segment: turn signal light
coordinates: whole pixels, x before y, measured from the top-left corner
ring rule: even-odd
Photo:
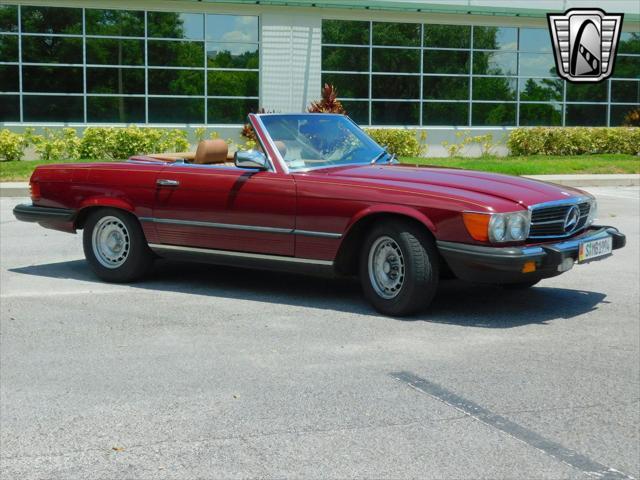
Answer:
[[[522,268],[522,273],[528,273],[535,272],[536,270],[536,265],[535,261],[528,261],[530,262],[525,262]]]
[[[488,241],[488,225],[492,215],[479,213],[463,212],[463,220],[467,230],[473,239],[480,241]]]
[[[40,200],[41,196],[40,187],[39,183],[31,181],[29,185],[30,193],[30,194],[32,201],[36,201]]]

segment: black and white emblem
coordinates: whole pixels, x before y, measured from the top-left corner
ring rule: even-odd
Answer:
[[[557,71],[559,76],[569,81],[582,83],[603,81],[612,74],[619,37],[623,18],[623,14],[608,14],[599,9],[570,9],[562,15],[556,14],[547,14],[554,51]]]

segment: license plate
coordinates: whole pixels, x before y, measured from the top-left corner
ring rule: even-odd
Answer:
[[[579,247],[579,254],[578,259],[579,263],[587,262],[594,259],[609,255],[612,251],[612,237],[609,236],[604,238],[582,243]]]

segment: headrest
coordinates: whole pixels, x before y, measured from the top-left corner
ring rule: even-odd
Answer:
[[[214,140],[204,140],[199,142],[195,155],[194,164],[208,164],[223,163],[227,161],[228,145],[223,139],[216,139]]]
[[[287,150],[286,144],[282,141],[278,141],[280,140],[276,141],[275,140],[274,144],[280,153],[283,159],[286,156]]]

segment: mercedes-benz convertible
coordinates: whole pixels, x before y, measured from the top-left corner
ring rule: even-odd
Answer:
[[[359,277],[365,296],[378,311],[391,315],[409,315],[427,307],[436,293],[440,278],[445,276],[521,289],[570,270],[574,265],[602,259],[625,245],[625,236],[612,226],[595,225],[597,213],[596,199],[584,191],[523,178],[455,169],[400,164],[384,147],[379,145],[346,116],[327,114],[251,114],[249,120],[259,141],[256,149],[229,154],[224,140],[202,140],[193,153],[134,156],[126,161],[37,166],[30,180],[32,202],[14,208],[16,218],[67,232],[83,231],[84,254],[95,275],[108,282],[132,282],[146,275],[157,257],[265,268],[297,268]]]

